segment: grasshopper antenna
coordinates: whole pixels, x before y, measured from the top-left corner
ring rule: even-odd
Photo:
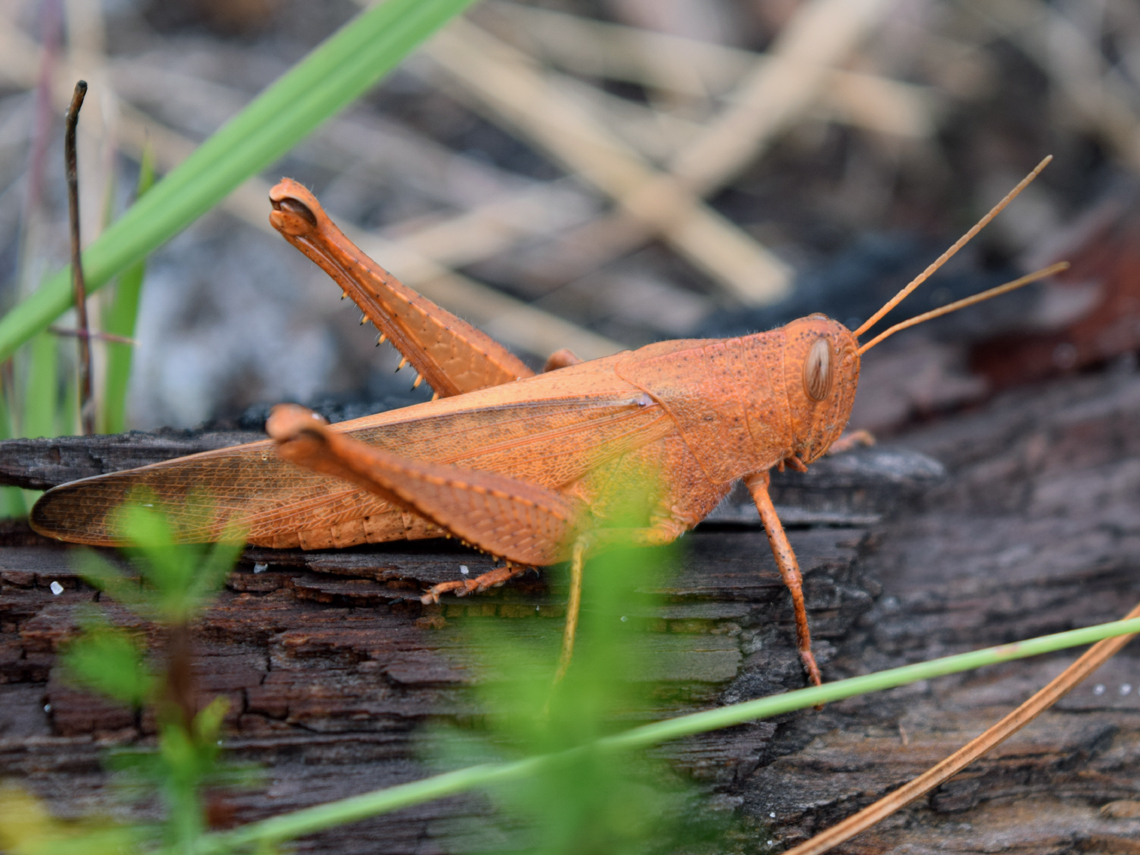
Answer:
[[[867,351],[888,337],[899,331],[1000,295],[1048,277],[1067,269],[1071,265],[1066,261],[1062,261],[1002,285],[924,313],[892,326],[858,348],[857,353],[860,357]]]
[[[853,333],[856,338],[862,335],[924,282],[966,244],[1032,182],[1052,159],[1052,155],[1048,155],[972,228],[913,280],[876,312]]]

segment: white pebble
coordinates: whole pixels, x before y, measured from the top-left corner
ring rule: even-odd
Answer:
[[[50,713],[52,710],[52,705],[49,703],[44,705],[43,710],[46,714]]]
[[[54,595],[58,596],[62,593],[64,589],[62,585],[57,581],[53,581],[50,586],[50,589]]]
[[[259,574],[265,572],[268,568],[268,564],[264,563],[255,563],[254,568],[254,573]]]
[[[464,565],[460,565],[460,570],[461,574],[465,575],[469,575],[469,570],[468,566]]]
[[[770,812],[769,816],[771,817],[769,818],[775,819],[776,817],[776,813],[774,812]]]
[[[1106,687],[1102,684],[1096,684],[1093,689],[1093,693],[1098,696],[1102,695],[1106,692]]]
[[[1120,686],[1120,692],[1121,696],[1126,696],[1130,693],[1132,689],[1132,685],[1128,683],[1125,683]]]

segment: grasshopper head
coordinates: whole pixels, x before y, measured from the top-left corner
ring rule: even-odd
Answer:
[[[823,315],[815,314],[790,323],[785,328],[784,370],[791,431],[794,438],[794,457],[807,464],[824,453],[839,436],[848,421],[855,396],[862,354],[897,331],[1003,293],[1054,273],[1069,265],[1062,263],[974,296],[923,314],[893,326],[861,346],[858,339],[942,265],[1021,192],[1051,160],[1051,156],[1045,159],[984,217],[937,260],[908,284],[854,332]]]
[[[804,463],[810,463],[824,453],[840,435],[847,423],[854,401],[860,366],[857,341],[852,333],[843,325],[819,313],[791,322],[784,329],[784,370],[792,432],[795,439],[795,455]]]

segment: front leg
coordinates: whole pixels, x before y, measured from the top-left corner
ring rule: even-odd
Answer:
[[[821,675],[811,650],[811,639],[802,590],[802,578],[796,558],[769,495],[770,477],[768,471],[746,476],[743,480],[750,492],[758,510],[769,540],[775,559],[783,580],[791,594],[795,616],[798,650],[805,669],[812,684],[821,685]]]

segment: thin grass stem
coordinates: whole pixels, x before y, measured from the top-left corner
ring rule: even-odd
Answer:
[[[103,327],[108,335],[118,337],[119,341],[106,348],[104,389],[100,431],[107,434],[122,433],[126,428],[126,400],[132,366],[134,337],[146,265],[145,257],[122,273],[116,283],[112,302],[104,314]],[[151,147],[146,144],[141,155],[135,198],[140,200],[153,186],[155,174],[155,157]]]
[[[1103,639],[1140,632],[1140,618],[1112,622],[952,656],[705,711],[638,727],[568,752],[541,755],[510,763],[478,765],[426,778],[422,780],[312,807],[200,838],[193,850],[197,855],[214,855],[258,843],[273,843],[291,839],[337,825],[486,786],[523,779],[562,761],[573,751],[594,750],[617,753],[649,747],[666,741],[761,719],[940,676],[1097,642]]]

